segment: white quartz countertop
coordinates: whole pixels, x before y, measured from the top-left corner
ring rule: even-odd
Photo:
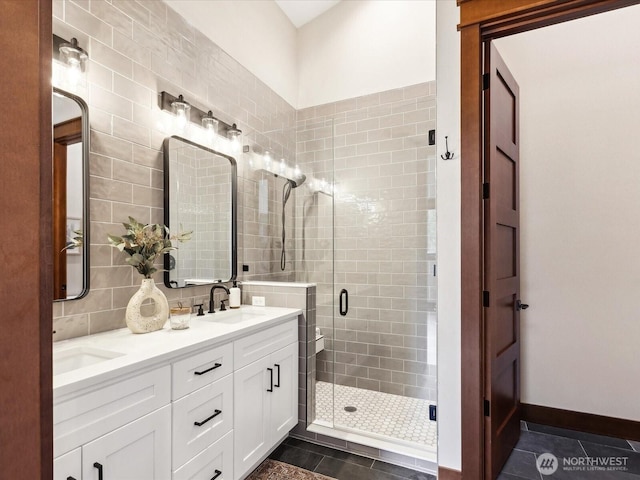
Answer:
[[[182,330],[171,330],[168,322],[162,330],[145,334],[134,334],[127,328],[120,329],[93,335],[57,342],[53,346],[54,363],[53,392],[54,402],[68,394],[123,375],[155,365],[198,350],[234,340],[295,318],[302,313],[299,309],[272,307],[243,306],[241,308],[200,316],[192,316],[190,328]],[[120,356],[55,375],[56,359],[63,358],[66,354],[80,349],[112,352]]]

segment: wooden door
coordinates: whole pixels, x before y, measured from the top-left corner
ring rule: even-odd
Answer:
[[[492,43],[487,43],[485,51],[484,104],[485,117],[484,196],[484,287],[483,295],[484,317],[483,329],[485,365],[485,479],[495,479],[518,440],[520,429],[520,390],[519,291],[519,126],[519,87]]]

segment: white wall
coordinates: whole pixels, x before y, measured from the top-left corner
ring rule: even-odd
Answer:
[[[213,41],[283,98],[292,106],[296,107],[298,92],[298,74],[296,62],[297,48],[297,30],[274,1],[228,0],[203,1],[198,0],[165,0],[167,4]]]
[[[527,403],[640,421],[637,381],[640,376],[638,353],[640,337],[640,256],[637,249],[640,242],[640,152],[637,139],[640,126],[640,64],[638,54],[640,46],[640,5],[500,40],[496,44],[519,83],[521,95],[521,167],[520,171],[521,229],[521,298],[532,306],[522,315],[522,401]]]
[[[299,93],[297,107],[304,108],[429,81],[435,80],[435,18],[436,2],[432,0],[360,0],[341,2],[298,30]]]
[[[460,195],[461,175],[459,149],[460,127],[460,37],[456,27],[459,22],[459,12],[455,0],[437,1],[437,137],[438,155],[444,153],[444,135],[449,136],[449,148],[456,154],[453,160],[444,161],[437,156],[437,237],[438,267],[438,447],[439,466],[461,470],[461,330],[461,291],[460,258],[461,254],[460,217],[461,200]]]

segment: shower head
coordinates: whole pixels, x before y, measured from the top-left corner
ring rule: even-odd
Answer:
[[[291,171],[294,169],[289,169],[289,172],[275,172],[270,169],[262,168],[258,169],[257,171],[266,173],[277,178],[281,178],[285,180],[285,185],[290,184],[292,188],[296,188],[303,184],[306,180],[306,175],[300,172],[296,166],[295,171]]]
[[[295,179],[288,179],[288,183],[289,181],[294,189],[298,187],[304,183],[307,177],[303,174],[298,175]]]

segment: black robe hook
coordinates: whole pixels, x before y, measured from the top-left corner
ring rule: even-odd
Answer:
[[[443,160],[449,160],[453,158],[454,157],[454,153],[449,151],[448,144],[448,136],[445,136],[445,139],[446,151],[444,155],[440,155]]]

